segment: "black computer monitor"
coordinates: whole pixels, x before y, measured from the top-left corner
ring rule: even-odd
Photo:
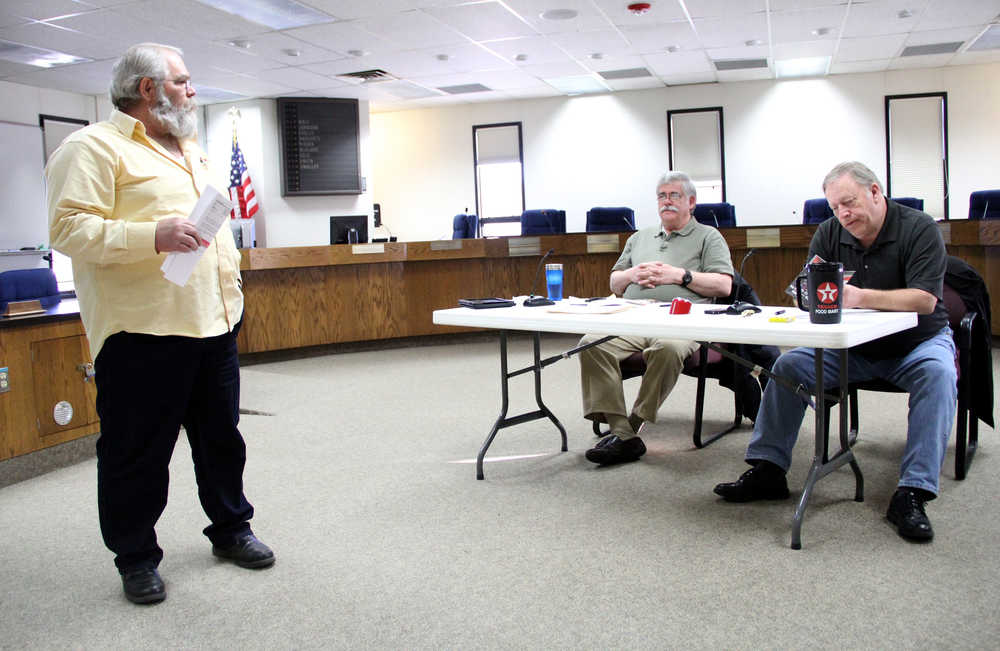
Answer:
[[[330,216],[330,244],[344,244],[350,242],[349,234],[352,229],[357,232],[357,243],[368,243],[368,237],[367,228],[368,220],[367,215],[352,215],[348,216]]]

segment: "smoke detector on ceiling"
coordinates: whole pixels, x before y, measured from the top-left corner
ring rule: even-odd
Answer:
[[[640,2],[636,3],[628,4],[627,8],[632,14],[639,15],[643,14],[649,11],[651,7],[651,4],[646,2]]]

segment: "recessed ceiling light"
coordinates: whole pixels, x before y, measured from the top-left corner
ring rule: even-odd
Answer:
[[[907,9],[903,9],[899,11],[898,10],[897,15],[899,19],[905,19],[909,18],[913,16],[913,12]]]
[[[540,17],[545,20],[555,21],[564,20],[570,20],[577,17],[578,13],[576,10],[568,9],[551,9],[540,14]]]
[[[589,58],[593,60],[599,60],[603,59],[604,55],[600,52],[594,52],[589,55]]]
[[[438,60],[444,62],[449,60],[450,59],[450,55],[441,53],[443,54],[438,54],[434,57]]]
[[[518,54],[513,58],[517,61],[522,62],[527,60],[529,55],[521,53],[523,54]]]
[[[812,35],[817,36],[824,36],[830,33],[830,28],[826,27],[820,27],[811,31]]]
[[[353,57],[358,57],[367,56],[370,52],[360,49],[350,49],[352,50],[347,50],[347,54]]]
[[[297,49],[289,48],[283,50],[283,53],[291,57],[298,57],[302,53]]]
[[[678,52],[679,48],[677,45],[669,45],[664,48],[667,52],[672,53]]]
[[[241,18],[278,30],[332,22],[336,20],[330,15],[306,6],[294,0],[196,0],[200,3]]]
[[[779,60],[775,62],[776,74],[777,78],[782,78],[812,76],[825,75],[830,61],[829,55],[824,57],[812,57],[783,60]]]
[[[749,47],[758,46],[762,45],[763,41],[759,39],[750,39],[745,41],[745,45]]]
[[[92,59],[80,57],[66,53],[0,40],[0,59],[44,68],[49,68],[58,66],[92,61]]]

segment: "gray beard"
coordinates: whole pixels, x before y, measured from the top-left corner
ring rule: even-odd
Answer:
[[[166,96],[162,88],[158,88],[157,104],[151,108],[152,115],[167,132],[179,140],[192,139],[197,133],[197,120],[196,116],[197,102],[193,99],[189,99],[186,107],[174,106]]]

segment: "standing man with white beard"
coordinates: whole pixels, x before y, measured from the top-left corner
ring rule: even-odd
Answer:
[[[222,227],[211,242],[202,240],[189,216],[210,178],[207,159],[196,143],[196,94],[178,48],[147,43],[131,47],[114,66],[110,95],[115,108],[108,120],[86,127],[69,136],[51,158],[46,169],[51,247],[71,257],[81,316],[95,363],[100,436],[97,442],[99,519],[105,544],[113,551],[126,598],[135,603],[162,602],[167,592],[157,569],[164,552],[158,545],[154,527],[168,500],[168,465],[182,424],[190,443],[201,504],[211,523],[203,532],[211,541],[213,555],[250,569],[273,565],[274,553],[254,536],[248,523],[254,512],[243,491],[245,444],[238,429],[239,375],[236,339],[244,308],[239,269],[240,256],[227,225]],[[184,287],[165,280],[160,268],[167,253],[192,251],[207,247]]]

